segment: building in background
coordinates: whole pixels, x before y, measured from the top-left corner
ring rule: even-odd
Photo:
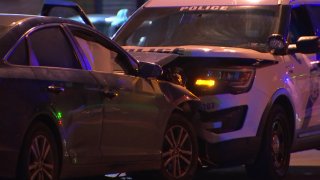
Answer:
[[[146,0],[67,0],[72,1],[78,3],[86,13],[89,19],[95,27],[109,37],[112,37],[115,33],[127,20],[130,15],[146,2]]]
[[[131,14],[144,3],[147,1],[145,0],[68,0],[70,1],[74,1],[81,5],[88,15],[89,14],[117,14],[117,12],[121,9],[128,9],[128,13]]]
[[[0,0],[0,13],[28,14],[39,15],[41,14],[41,10],[44,2],[53,2],[58,4],[62,1],[62,5],[64,1],[72,1],[78,3],[86,13],[89,19],[94,25],[95,27],[109,37],[112,37],[117,30],[125,23],[130,15],[134,12],[142,5],[147,1],[145,0],[4,0]],[[53,16],[69,18],[75,20],[78,18],[76,17],[67,17],[63,15],[63,11],[61,10],[56,12]]]
[[[39,14],[41,10],[43,3],[44,0],[0,0],[0,13],[4,13],[21,14]]]
[[[81,5],[87,14],[117,14],[117,12],[121,9],[128,9],[128,14],[130,15],[139,7],[144,3],[147,1],[145,0],[65,0],[66,1],[72,1],[76,2]],[[0,0],[0,13],[5,13],[26,14],[40,14],[41,8],[45,0]],[[59,1],[63,1],[63,0],[59,0]]]

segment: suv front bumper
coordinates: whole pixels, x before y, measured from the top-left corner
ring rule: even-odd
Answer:
[[[225,166],[246,164],[248,163],[252,163],[259,151],[261,140],[257,133],[264,110],[268,103],[268,99],[264,94],[255,92],[254,96],[252,93],[238,94],[237,95],[227,94],[200,97],[202,105],[202,110],[198,118],[197,130],[200,140],[200,151],[201,159],[211,165]],[[260,97],[258,102],[256,97]]]

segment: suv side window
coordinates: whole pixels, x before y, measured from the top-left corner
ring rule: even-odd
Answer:
[[[320,5],[311,5],[307,7],[310,14],[311,19],[314,27],[314,30],[317,36],[320,36]]]
[[[107,42],[102,41],[103,38],[100,39],[98,35],[92,33],[92,32],[81,30],[82,29],[71,28],[71,31],[75,38],[75,39],[81,48],[85,56],[86,60],[90,66],[92,71],[98,71],[110,73],[124,73],[126,69],[122,66],[121,61],[121,55],[110,48],[106,43]]]
[[[59,67],[66,68],[81,69],[81,65],[75,55],[75,53],[66,36],[63,31],[60,27],[48,27],[36,31],[32,33],[28,38],[31,46],[30,53],[31,53],[30,58],[34,58],[33,61],[37,61],[39,66]]]
[[[313,24],[315,35],[320,36],[320,5],[311,5],[307,7],[310,14],[311,19]],[[320,60],[320,53],[317,53],[317,60]]]
[[[27,47],[27,43],[25,38],[23,38],[23,39],[16,47],[12,52],[9,58],[8,57],[8,61],[10,64],[19,65],[29,65],[29,61]]]
[[[314,34],[311,21],[310,20],[309,15],[305,7],[306,6],[300,6],[292,9],[291,15],[291,19],[289,28],[288,41],[291,44],[295,44],[300,36],[310,36],[314,35]]]

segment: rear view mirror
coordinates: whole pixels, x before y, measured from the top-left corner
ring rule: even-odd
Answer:
[[[152,77],[156,78],[162,75],[163,70],[162,69],[159,65],[145,62],[139,62],[139,74],[140,76],[145,78]]]
[[[284,40],[282,35],[276,34],[272,34],[268,39],[267,45],[268,45],[269,52],[275,55],[282,55],[286,54],[286,44]]]
[[[318,36],[304,36],[299,38],[296,44],[297,52],[305,54],[311,54],[316,53],[320,51],[320,47],[319,38]]]

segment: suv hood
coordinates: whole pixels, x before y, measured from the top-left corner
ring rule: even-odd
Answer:
[[[258,61],[270,61],[277,62],[276,57],[270,53],[264,53],[249,49],[229,47],[205,46],[187,46],[165,47],[148,47],[126,46],[122,47],[131,54],[135,58],[140,61],[146,61],[158,64],[162,66],[170,62],[179,56],[196,57],[211,57],[230,58],[234,58],[241,61],[241,59],[254,59]]]

